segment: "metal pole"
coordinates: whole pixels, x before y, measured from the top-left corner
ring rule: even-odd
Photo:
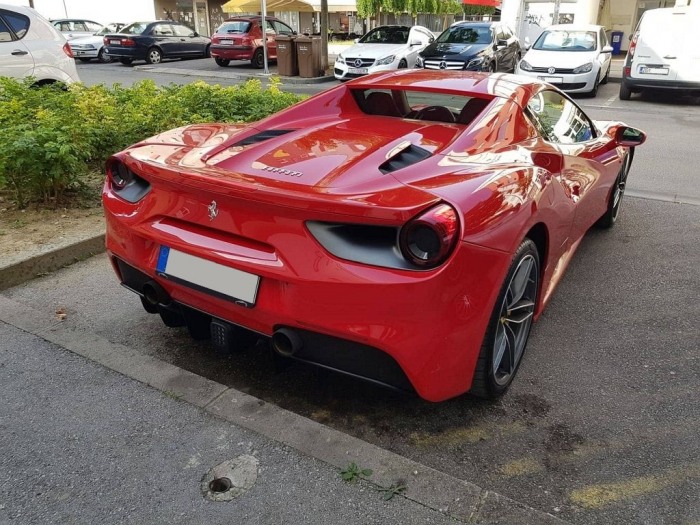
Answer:
[[[320,26],[321,32],[321,65],[324,72],[328,67],[328,0],[321,0],[321,22]]]
[[[554,8],[552,24],[554,25],[559,24],[559,14],[560,10],[561,0],[555,0],[554,3]]]
[[[267,11],[266,0],[261,0],[262,22],[261,20],[263,39],[263,45],[264,67],[263,74],[269,74],[268,63],[267,35]]]
[[[29,0],[29,6],[30,8],[34,8],[34,0]]]
[[[63,0],[64,11],[65,13],[65,17],[68,18],[68,16],[65,0]]]

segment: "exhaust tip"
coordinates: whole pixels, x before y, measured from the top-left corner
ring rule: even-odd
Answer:
[[[300,336],[295,331],[285,328],[280,328],[273,333],[272,340],[272,347],[277,353],[285,357],[291,357],[297,353],[303,346],[303,342]]]
[[[144,284],[142,291],[143,297],[148,304],[152,306],[156,306],[160,305],[167,306],[171,303],[171,299],[165,289],[155,282],[151,280]]]

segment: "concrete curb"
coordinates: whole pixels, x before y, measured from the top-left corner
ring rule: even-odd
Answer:
[[[20,284],[32,278],[55,270],[104,251],[105,247],[104,233],[50,250],[16,263],[0,267],[0,291]]]
[[[147,385],[192,404],[222,419],[255,432],[340,469],[353,461],[373,470],[371,482],[379,486],[388,487],[400,482],[407,486],[404,497],[463,522],[473,524],[488,524],[552,525],[566,523],[560,519],[505,497],[393,453],[231,388],[152,357],[146,356],[131,348],[111,342],[101,336],[69,326],[30,307],[0,295],[0,320]]]
[[[203,78],[216,78],[229,80],[238,78],[242,81],[251,79],[268,80],[273,77],[279,77],[283,84],[316,84],[330,82],[336,80],[333,75],[328,75],[321,77],[315,77],[309,78],[280,76],[276,73],[265,74],[263,73],[248,73],[242,74],[237,72],[233,73],[224,71],[220,72],[161,67],[147,66],[135,66],[132,70],[139,71],[152,71],[157,69],[157,72],[163,74],[170,74],[182,76],[193,76]]]

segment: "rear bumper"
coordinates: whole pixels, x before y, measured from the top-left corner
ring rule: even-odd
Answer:
[[[255,49],[251,46],[220,46],[212,44],[210,48],[210,53],[212,57],[230,60],[251,60]]]
[[[643,79],[623,76],[622,83],[631,90],[648,89],[687,90],[700,90],[700,82],[682,81],[672,80],[674,81],[649,79]]]
[[[116,202],[116,197],[106,194],[104,201],[107,226],[106,246],[112,260],[118,259],[159,284],[175,302],[269,337],[280,327],[288,327],[302,334],[311,350],[296,358],[406,390],[409,384],[425,400],[441,401],[461,394],[469,390],[483,339],[497,293],[510,261],[509,254],[461,242],[450,260],[439,269],[427,272],[413,272],[374,267],[337,259],[327,254],[309,234],[279,233],[276,251],[280,254],[257,263],[221,255],[196,243],[197,239],[180,239],[186,243],[175,246],[177,250],[261,276],[255,306],[248,307],[162,277],[156,271],[160,245],[173,245],[175,239],[138,226],[132,207]],[[137,286],[126,284],[137,291]]]
[[[104,48],[107,55],[113,58],[119,59],[120,58],[129,58],[135,60],[145,60],[148,49],[136,47],[130,48],[116,48],[108,46]]]

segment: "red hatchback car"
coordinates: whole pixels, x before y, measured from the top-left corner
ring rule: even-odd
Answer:
[[[211,55],[219,66],[227,67],[231,60],[250,60],[255,68],[264,68],[263,40],[261,24],[262,16],[233,17],[224,22],[211,37]],[[275,60],[277,56],[275,36],[280,35],[292,35],[297,34],[291,27],[273,17],[266,17],[266,34],[268,54],[268,59]]]
[[[194,124],[147,139],[109,158],[103,196],[107,224],[106,247],[121,284],[138,294],[146,311],[159,314],[169,326],[187,326],[193,337],[210,337],[218,346],[239,345],[243,327],[268,341],[276,354],[419,394],[427,400],[439,401],[467,392],[494,398],[507,390],[524,355],[532,322],[540,315],[587,230],[595,224],[608,228],[617,221],[635,148],[645,141],[645,133],[618,122],[594,122],[566,95],[547,83],[521,76],[448,71],[404,70],[360,78],[322,93],[254,124]]]

